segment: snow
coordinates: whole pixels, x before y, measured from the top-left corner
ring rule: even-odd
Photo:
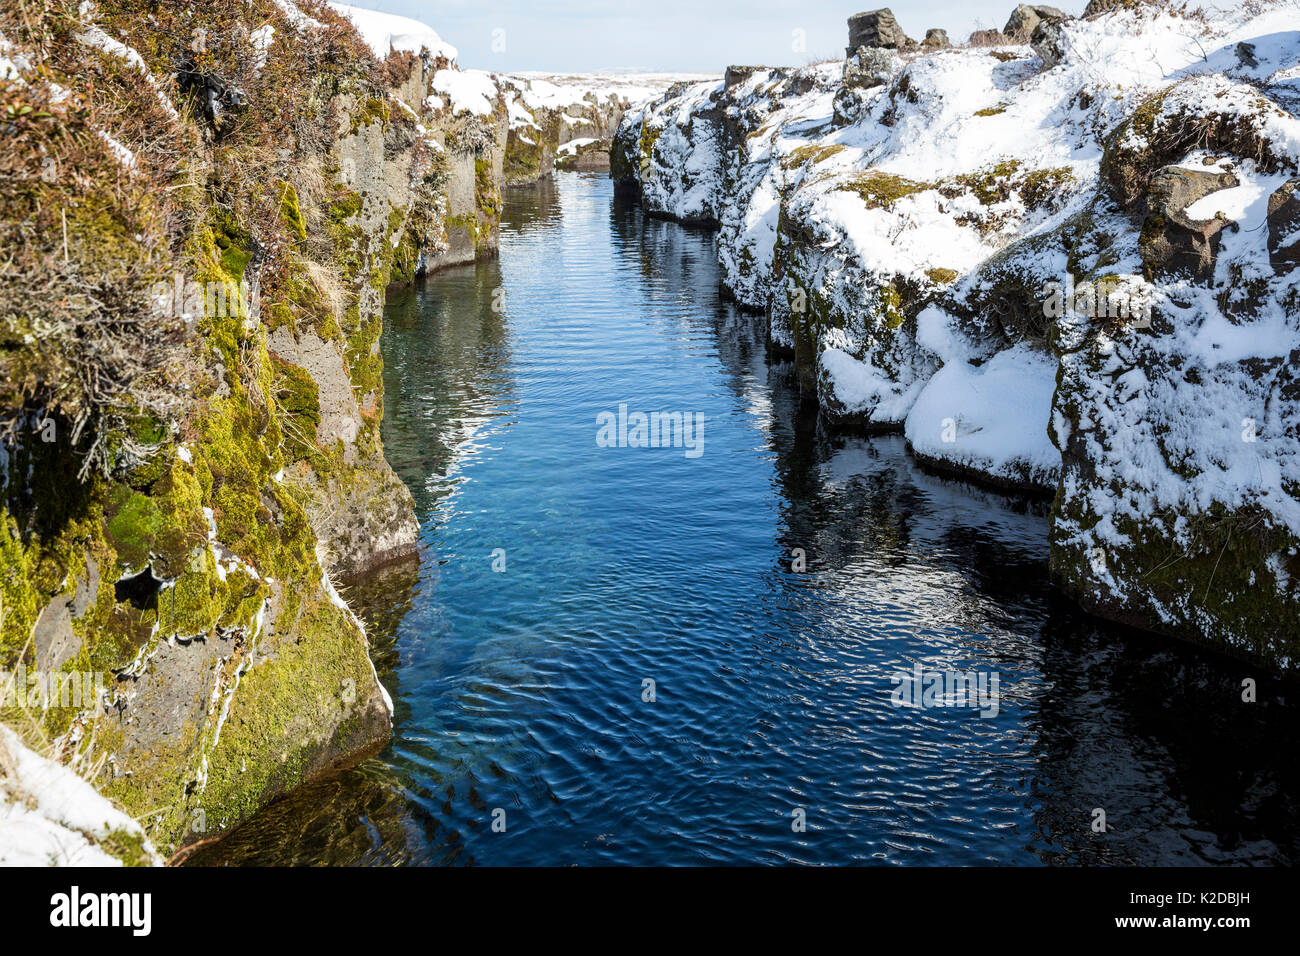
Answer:
[[[134,49],[111,37],[97,26],[90,24],[85,30],[77,35],[77,40],[84,44],[125,60],[127,64],[141,74],[154,89],[159,102],[172,119],[179,122],[179,115],[175,108],[160,87],[157,80],[149,70],[142,56]]]
[[[1066,22],[1067,56],[1048,70],[1031,48],[1008,44],[1008,62],[977,48],[903,57],[900,72],[883,86],[853,91],[842,122],[835,122],[841,63],[831,62],[795,71],[759,69],[729,90],[716,82],[697,82],[628,112],[617,136],[626,154],[655,144],[639,182],[646,207],[679,219],[719,221],[718,256],[728,286],[745,306],[770,310],[772,339],[791,348],[805,323],[786,302],[793,291],[817,297],[820,314],[813,335],[819,398],[835,414],[902,426],[918,452],[1003,480],[1020,473],[1032,484],[1054,484],[1062,466],[1047,426],[1067,427],[1052,408],[1058,362],[1037,343],[1000,341],[986,324],[955,318],[991,286],[988,271],[1013,244],[1042,237],[1041,247],[1025,247],[1009,265],[1031,287],[1051,279],[1062,283],[1073,260],[1050,237],[1083,209],[1094,207],[1105,141],[1135,109],[1166,88],[1164,114],[1213,113],[1255,124],[1275,155],[1300,163],[1300,122],[1282,109],[1260,107],[1269,92],[1299,93],[1300,17],[1293,2],[1216,10],[1208,20],[1150,7]],[[1268,396],[1230,363],[1285,357],[1300,344],[1296,319],[1278,304],[1288,280],[1276,278],[1268,261],[1265,221],[1268,198],[1293,172],[1259,173],[1251,160],[1237,160],[1232,170],[1242,184],[1207,196],[1187,212],[1207,219],[1220,211],[1239,224],[1223,234],[1215,282],[1220,291],[1250,280],[1271,286],[1269,301],[1248,320],[1223,314],[1212,290],[1150,288],[1138,253],[1136,224],[1117,214],[1109,222],[1117,236],[1104,265],[1095,254],[1082,268],[1116,276],[1119,290],[1187,303],[1160,361],[1192,360],[1220,382],[1189,399],[1175,381],[1091,380],[1100,415],[1116,389],[1135,398],[1112,420],[1090,422],[1108,437],[1094,448],[1107,476],[1148,490],[1126,506],[1135,516],[1154,506],[1259,501],[1290,527],[1296,506],[1281,491],[1281,476],[1300,464],[1276,439],[1287,426],[1274,420],[1257,443],[1239,439],[1245,406],[1264,417]],[[1203,476],[1187,481],[1156,460],[1174,438],[1153,435],[1150,416],[1175,422]],[[935,305],[897,328],[886,306],[889,289],[926,288],[948,273]],[[867,172],[907,179],[915,186],[886,201],[866,201],[855,186]],[[991,174],[1000,163],[1007,194],[990,201],[965,184]],[[1025,177],[1037,171],[1052,171],[1052,187],[1030,207]],[[719,113],[740,129],[741,150],[726,150]],[[1201,430],[1223,437],[1203,454],[1190,449]],[[1126,369],[1138,360],[1119,342],[1110,363]],[[778,215],[802,237],[790,244],[777,231]],[[787,242],[782,282],[774,274],[775,254]],[[1076,315],[1063,322],[1082,336],[1091,325]],[[942,442],[942,420],[956,424],[956,442]],[[1205,154],[1192,153],[1181,161],[1205,169]],[[1251,44],[1254,67],[1238,51],[1242,42]]]
[[[1047,429],[1055,391],[1056,362],[1043,350],[1022,344],[1001,352],[978,367],[960,359],[947,362],[925,385],[906,418],[905,435],[916,453],[1014,484],[1054,488],[1059,478],[1060,455],[1050,440]]]
[[[562,111],[569,107],[588,105],[593,98],[598,101],[616,100],[632,106],[639,106],[661,94],[676,82],[717,81],[713,74],[635,73],[556,74],[524,71],[502,74],[502,79],[522,89],[522,102],[531,112],[543,109]]]
[[[464,112],[479,116],[492,117],[499,92],[498,87],[492,75],[484,71],[443,69],[434,74],[431,86],[435,92],[446,97],[454,114]]]
[[[600,140],[593,138],[576,138],[560,145],[557,151],[557,155],[564,155],[575,154],[583,147],[600,142]]]
[[[308,30],[322,29],[324,25],[319,21],[303,13],[292,0],[272,0],[275,4],[284,14],[294,29],[300,32],[304,32]],[[340,6],[332,4],[330,6]]]
[[[135,154],[114,137],[102,130],[95,131],[100,139],[105,142],[121,165],[128,170],[135,169],[137,162]]]
[[[369,10],[341,3],[330,2],[329,6],[337,13],[350,20],[377,58],[385,60],[392,50],[419,53],[426,48],[435,59],[444,58],[449,62],[455,63],[458,55],[456,48],[442,40],[435,30],[420,21],[392,14]]]
[[[0,725],[0,866],[122,866],[121,862],[104,851],[97,843],[115,833],[145,838],[142,830],[135,821],[115,807],[73,771],[43,757],[26,747],[11,729]],[[146,839],[144,846],[155,864],[163,862]]]
[[[250,42],[256,53],[254,64],[254,71],[259,73],[266,63],[270,48],[273,42],[275,31],[273,26],[266,24],[250,33]]]

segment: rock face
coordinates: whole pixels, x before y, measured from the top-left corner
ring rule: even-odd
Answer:
[[[1268,245],[1270,261],[1277,273],[1281,274],[1300,266],[1300,194],[1300,179],[1291,179],[1271,194],[1268,205]]]
[[[598,170],[608,169],[610,144],[629,101],[626,95],[611,91],[577,77],[538,78],[501,76],[496,78],[501,87],[509,119],[509,132],[504,155],[504,181],[507,186],[529,185],[548,177],[556,168]],[[746,69],[732,66],[728,71],[729,77]]]
[[[1172,277],[1186,275],[1203,282],[1213,280],[1221,231],[1232,224],[1221,212],[1208,219],[1194,219],[1187,214],[1188,207],[1217,191],[1239,185],[1239,180],[1231,173],[1171,166],[1160,170],[1152,177],[1148,192],[1148,210],[1140,240],[1142,258],[1149,277]]]
[[[1154,0],[1090,0],[1082,15],[1086,18],[1097,16],[1119,9],[1131,9],[1141,6],[1148,6],[1153,4]]]
[[[930,28],[926,33],[921,45],[923,49],[927,50],[948,48],[952,46],[946,30],[938,28]]]
[[[1032,47],[1043,61],[1045,67],[1049,69],[1056,66],[1066,58],[1068,51],[1068,40],[1064,25],[1068,21],[1064,18],[1043,18],[1036,23],[1029,38]]]
[[[1057,8],[1046,5],[1019,4],[1010,16],[1003,30],[1003,34],[1023,42],[1029,40],[1038,24],[1045,19],[1064,19],[1067,15]]]
[[[32,192],[0,196],[0,231],[14,259],[46,277],[41,295],[9,282],[0,289],[0,334],[4,341],[0,417],[12,426],[0,450],[0,670],[94,678],[86,692],[35,712],[57,760],[98,768],[95,785],[129,814],[147,819],[148,836],[162,853],[222,832],[289,789],[349,765],[385,745],[392,705],[369,658],[366,633],[333,584],[411,554],[418,532],[410,495],[384,459],[380,430],[384,396],[380,344],[385,290],[444,264],[495,254],[508,122],[504,97],[434,97],[436,76],[454,69],[445,56],[393,52],[382,65],[340,17],[290,18],[291,4],[258,6],[276,40],[268,49],[224,43],[206,67],[216,80],[190,83],[155,39],[229,27],[202,7],[162,7],[147,27],[125,4],[105,2],[85,11],[75,30],[48,37],[6,30],[5,44],[21,75],[10,89],[44,119],[13,136],[5,172],[41,184]],[[34,79],[40,72],[69,89],[90,73],[110,79],[85,95],[113,106],[89,119]],[[98,289],[95,314],[71,311],[60,282]],[[99,362],[95,380],[112,389],[82,388],[70,360]],[[25,733],[30,721],[6,698],[0,719]],[[67,223],[44,222],[36,234],[22,224],[64,207]],[[42,350],[20,345],[36,326],[47,330]]]
[[[683,85],[624,117],[611,156],[616,179],[654,215],[714,223],[724,283],[741,306],[762,313],[772,354],[786,363],[829,429],[900,430],[925,465],[981,483],[1052,495],[1049,560],[1055,582],[1084,607],[1117,621],[1203,643],[1292,675],[1300,665],[1300,296],[1295,279],[1300,124],[1280,100],[1287,91],[1236,78],[1234,47],[1275,29],[1266,10],[1222,23],[1190,15],[1185,27],[1229,51],[1218,74],[1192,49],[1149,86],[1099,82],[1109,62],[1128,56],[1109,19],[1039,19],[1033,35],[1050,50],[1051,73],[997,32],[998,56],[976,49],[897,57],[895,49],[856,46],[849,62],[754,72],[732,82]],[[1080,144],[1094,146],[1101,160],[1079,160]]]
[[[884,8],[878,10],[857,14],[848,18],[849,42],[846,52],[851,57],[860,47],[881,48],[903,51],[915,48],[915,42],[906,36],[890,9]]]
[[[846,58],[842,72],[842,83],[847,88],[870,88],[886,84],[901,65],[901,59],[891,50],[881,48],[861,47],[854,56]]]

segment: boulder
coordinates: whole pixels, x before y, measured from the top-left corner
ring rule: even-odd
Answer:
[[[890,9],[884,8],[878,10],[856,14],[848,19],[849,33],[849,45],[846,52],[851,57],[860,47],[891,49],[901,51],[914,49],[918,44],[906,36]]]
[[[1132,9],[1140,6],[1151,5],[1152,0],[1090,0],[1083,14],[1084,18],[1100,15],[1118,9]]]
[[[845,60],[842,75],[843,87],[863,89],[883,85],[902,67],[902,60],[893,50],[883,48],[861,47],[856,53]]]
[[[730,89],[749,79],[755,73],[768,68],[761,66],[748,66],[728,65],[724,74],[724,87]]]
[[[1300,267],[1300,178],[1293,178],[1277,189],[1270,197],[1268,205],[1268,245],[1270,260],[1276,272],[1280,274]]]
[[[1199,170],[1178,166],[1166,166],[1152,175],[1147,194],[1148,211],[1139,242],[1141,256],[1149,278],[1189,276],[1202,282],[1213,278],[1221,234],[1224,228],[1236,225],[1220,212],[1210,219],[1193,219],[1185,212],[1191,205],[1219,190],[1236,186],[1240,183],[1233,173],[1210,170]]]
[[[1053,18],[1039,19],[1030,38],[1030,43],[1036,54],[1042,59],[1045,68],[1050,69],[1059,64],[1064,58],[1068,50],[1068,44],[1064,28],[1066,18]]]
[[[932,28],[927,31],[924,39],[921,44],[923,49],[942,49],[951,47],[951,43],[945,29]]]
[[[1002,45],[1007,42],[1006,36],[998,30],[987,29],[974,31],[970,36],[968,41],[969,45],[974,47],[983,46],[993,46]]]
[[[1022,41],[1029,40],[1040,21],[1049,18],[1063,18],[1067,15],[1057,8],[1045,5],[1019,4],[1010,17],[1002,32],[1007,36]]]

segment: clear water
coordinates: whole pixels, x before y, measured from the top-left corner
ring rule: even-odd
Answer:
[[[551,185],[507,194],[500,260],[448,272],[390,300],[384,336],[387,456],[416,497],[422,528],[422,561],[351,590],[368,621],[381,672],[397,703],[392,747],[358,769],[280,801],[194,863],[523,864],[857,863],[954,864],[1295,862],[1299,848],[1296,695],[1241,664],[1177,643],[1088,620],[1048,585],[1046,505],[994,495],[920,471],[899,438],[822,435],[784,368],[767,364],[761,318],[739,313],[721,297],[711,236],[654,220],[616,202],[606,177],[568,173]],[[625,403],[634,410],[698,412],[705,416],[703,455],[689,459],[681,448],[598,448],[596,416]],[[898,708],[891,677],[916,666],[999,675],[1000,709],[992,718],[964,708]],[[1260,703],[1240,702],[1241,679],[1261,678]],[[1109,832],[1093,833],[1094,809],[1105,809]],[[794,549],[806,553],[806,571],[791,570]],[[493,570],[494,549],[505,549],[505,571]]]

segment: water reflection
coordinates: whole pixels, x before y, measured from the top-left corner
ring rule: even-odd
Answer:
[[[553,187],[507,194],[502,259],[442,275],[390,303],[384,339],[387,455],[417,497],[424,556],[415,574],[351,593],[366,615],[381,674],[398,702],[394,745],[358,770],[284,800],[194,863],[516,864],[750,862],[955,864],[1293,862],[1297,854],[1296,707],[1285,688],[1261,679],[1259,704],[1240,703],[1240,682],[1252,669],[1178,643],[1101,624],[1081,615],[1048,586],[1045,507],[923,473],[898,438],[824,435],[784,367],[765,363],[762,322],[721,300],[712,239],[613,203],[608,180],[567,174]],[[671,449],[597,449],[595,415],[618,406],[706,413],[706,454],[696,462]],[[915,666],[999,674],[1001,709],[989,720],[965,710],[894,708],[891,677]],[[1111,832],[1092,833],[1093,809],[1105,808]],[[806,833],[791,829],[793,811],[806,813]]]

